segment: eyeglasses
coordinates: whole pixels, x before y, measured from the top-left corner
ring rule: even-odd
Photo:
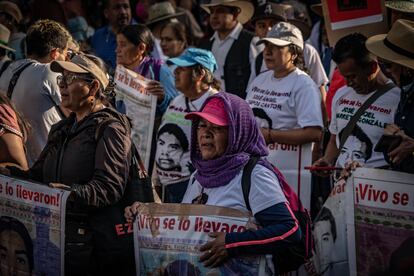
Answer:
[[[66,87],[70,85],[76,80],[82,80],[92,82],[94,79],[77,75],[73,74],[69,74],[67,75],[61,75],[57,76],[57,85],[60,87]]]

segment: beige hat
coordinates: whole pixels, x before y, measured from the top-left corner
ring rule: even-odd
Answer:
[[[167,2],[163,2],[157,3],[151,6],[148,13],[148,18],[146,24],[147,26],[160,21],[168,19],[177,17],[185,13],[183,12],[178,12],[178,14],[170,2],[166,1]]]
[[[14,20],[18,23],[19,23],[22,21],[23,17],[19,7],[14,3],[10,1],[1,1],[0,4],[0,12],[4,12],[8,14],[13,17]]]
[[[97,64],[85,56],[86,55],[79,54],[73,57],[70,61],[53,61],[51,64],[51,69],[52,71],[61,73],[65,70],[70,72],[83,74],[87,73],[91,74],[99,80],[104,89],[108,86],[109,80],[106,74],[99,68]]]
[[[267,41],[275,45],[283,47],[292,44],[298,46],[303,51],[304,43],[301,31],[294,25],[287,22],[280,22],[273,26],[266,36],[267,37],[260,40],[255,44],[259,45]]]
[[[1,24],[0,25],[0,47],[5,49],[11,51],[15,52],[15,50],[9,47],[8,48],[8,44],[10,36],[10,32],[8,28]]]
[[[404,1],[398,0],[394,1],[385,1],[385,6],[388,8],[404,13],[414,13],[414,1],[412,0],[406,0]]]
[[[367,49],[375,55],[386,60],[396,63],[409,68],[414,69],[414,22],[409,20],[403,20],[401,19],[396,21],[393,25],[391,29],[387,34],[383,34],[377,35],[371,37],[366,41],[366,45]]]
[[[239,22],[243,24],[247,22],[252,18],[254,11],[254,7],[252,3],[248,1],[238,0],[213,0],[208,4],[204,4],[200,6],[209,14],[210,14],[210,7],[218,6],[222,6],[237,7],[240,9],[240,13],[237,18]]]

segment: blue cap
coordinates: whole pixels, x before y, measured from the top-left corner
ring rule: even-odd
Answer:
[[[189,48],[184,51],[184,53],[178,57],[169,59],[167,61],[168,64],[174,64],[180,67],[186,67],[193,66],[197,64],[200,64],[211,72],[213,72],[217,69],[217,65],[216,60],[214,56],[211,51],[201,49],[197,48]]]

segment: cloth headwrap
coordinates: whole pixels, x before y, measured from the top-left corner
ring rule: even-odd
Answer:
[[[191,160],[196,170],[195,178],[204,188],[212,188],[227,185],[243,168],[250,158],[250,156],[257,156],[264,157],[268,155],[268,151],[263,137],[256,122],[254,115],[249,105],[242,99],[234,95],[224,92],[220,92],[207,99],[201,109],[202,111],[207,102],[213,98],[218,98],[222,99],[229,118],[228,143],[227,148],[222,156],[212,160],[204,160],[202,159],[197,140],[197,133],[198,121],[193,121],[192,125],[191,146]],[[262,158],[259,163],[272,170],[271,164]]]

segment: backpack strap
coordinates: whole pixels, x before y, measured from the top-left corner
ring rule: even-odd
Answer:
[[[19,78],[22,72],[29,66],[34,63],[33,61],[29,61],[18,69],[13,75],[10,81],[7,92],[7,96],[10,100],[11,99],[14,89],[15,85],[16,85]]]
[[[251,156],[249,160],[245,166],[244,165],[241,183],[242,185],[242,190],[245,203],[248,210],[251,211],[251,209],[249,201],[249,196],[251,185],[251,175],[253,170],[260,158],[261,157],[255,156]]]
[[[351,118],[343,130],[342,135],[340,138],[340,144],[338,148],[339,152],[340,152],[346,141],[352,132],[359,119],[365,111],[366,110],[368,109],[370,105],[376,101],[376,100],[387,92],[395,87],[394,83],[391,82],[386,84],[386,85],[381,87],[362,104],[362,105]]]
[[[8,60],[4,62],[0,70],[0,78],[4,72],[9,66],[11,64],[12,60]]]

